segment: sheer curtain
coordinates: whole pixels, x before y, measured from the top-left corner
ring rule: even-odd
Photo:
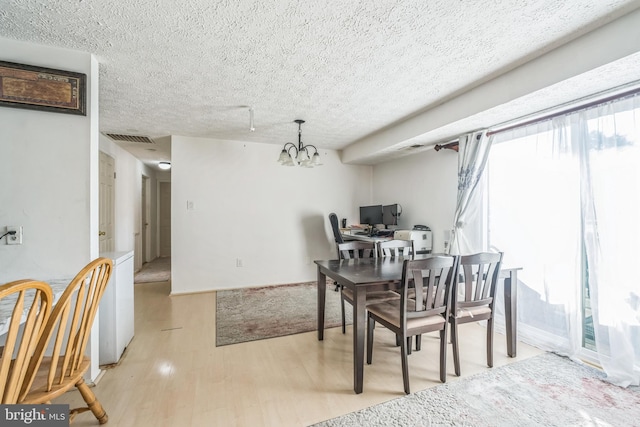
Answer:
[[[498,135],[492,149],[489,167],[488,226],[490,246],[505,252],[505,264],[524,267],[519,277],[519,333],[523,340],[552,351],[594,359],[603,366],[609,380],[621,386],[638,385],[640,377],[640,283],[634,279],[640,253],[640,99],[636,96]]]
[[[485,130],[464,135],[459,138],[458,161],[458,193],[450,244],[448,252],[452,254],[469,254],[478,252],[483,250],[484,244],[482,221],[482,203],[484,191],[484,181],[483,176],[492,143],[492,138],[487,136]]]
[[[503,265],[523,267],[518,279],[518,329],[521,339],[547,350],[575,355],[580,347],[581,321],[580,303],[581,289],[580,209],[579,169],[572,148],[569,129],[565,125],[565,118],[560,118],[498,134],[493,146],[488,171],[489,182],[488,207],[488,236],[491,249],[504,251]],[[502,304],[497,304],[500,313]]]
[[[610,381],[622,386],[640,385],[640,282],[637,278],[640,258],[640,96],[635,96],[591,109],[572,116],[580,158],[582,191],[582,210],[584,229],[584,241],[588,272],[587,279],[598,359],[604,368]]]

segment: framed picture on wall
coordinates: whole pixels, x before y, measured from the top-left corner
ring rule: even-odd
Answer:
[[[86,115],[86,75],[79,73],[15,63],[0,61],[0,106],[31,109],[81,115]]]

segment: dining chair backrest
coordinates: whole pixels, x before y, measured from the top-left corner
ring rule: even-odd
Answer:
[[[338,245],[338,251],[340,259],[354,259],[376,257],[376,250],[375,243],[371,242],[359,241],[351,241],[339,244]]]
[[[454,285],[453,302],[456,310],[485,305],[493,306],[503,253],[483,252],[475,254],[460,256],[460,261],[459,278]]]
[[[413,240],[397,240],[393,240],[385,241],[381,241],[377,243],[378,249],[378,257],[401,257],[410,256],[414,254],[414,244]]]
[[[486,330],[487,342],[486,347],[487,363],[488,367],[493,367],[493,343],[495,296],[497,283],[499,277],[503,253],[482,252],[476,254],[460,256],[460,265],[458,279],[454,284],[452,300],[452,307],[449,320],[452,325],[451,336],[455,373],[459,376],[461,372],[458,326],[464,324],[486,321]]]
[[[100,257],[94,260],[85,266],[72,280],[56,303],[45,327],[42,338],[39,342],[38,347],[29,367],[29,372],[34,372],[24,390],[25,394],[31,386],[41,362],[50,343],[54,344],[47,374],[47,386],[50,391],[53,384],[62,384],[65,379],[74,375],[84,360],[85,352],[92,326],[99,304],[112,273],[113,265],[112,260]]]
[[[438,314],[447,319],[451,308],[451,292],[457,272],[459,256],[440,255],[418,260],[405,260],[403,264],[401,296],[401,324],[406,324],[407,319],[432,316]],[[413,286],[413,293],[408,292]]]
[[[13,308],[7,321],[4,347],[0,349],[0,404],[15,404],[20,402],[19,398],[24,382],[28,375],[28,367],[50,314],[53,300],[51,287],[43,282],[31,280],[19,280],[0,286],[0,303],[10,302]]]

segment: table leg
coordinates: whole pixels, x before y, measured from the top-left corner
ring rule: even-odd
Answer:
[[[354,292],[353,321],[353,343],[354,365],[354,391],[358,394],[362,393],[363,389],[363,372],[365,348],[364,349],[366,326],[366,287],[355,287]]]
[[[320,271],[320,267],[318,267],[317,274],[317,316],[318,340],[323,341],[324,327],[325,306],[326,294],[326,275]]]
[[[505,320],[506,326],[507,351],[508,357],[516,357],[517,337],[517,270],[511,270],[508,278],[505,278],[504,287]]]

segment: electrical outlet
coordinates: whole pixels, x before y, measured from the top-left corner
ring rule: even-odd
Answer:
[[[242,259],[238,258],[236,260],[236,267],[243,267],[243,263]]]
[[[23,231],[22,226],[6,226],[7,232],[14,231],[15,231],[15,234],[6,236],[6,241],[8,245],[20,245],[22,244],[23,236]]]

